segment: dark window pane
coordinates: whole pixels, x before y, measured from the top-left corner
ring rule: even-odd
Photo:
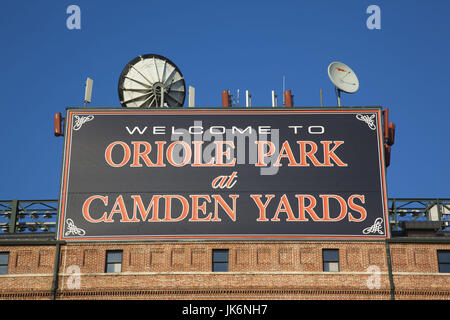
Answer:
[[[112,252],[107,252],[107,262],[110,263],[121,263],[122,261],[122,252],[120,251],[110,251]]]
[[[107,251],[106,254],[106,272],[108,273],[112,273],[121,272],[122,260],[122,251],[116,250],[112,251]]]
[[[0,253],[0,265],[7,265],[8,263],[9,257],[9,253]]]
[[[228,250],[214,250],[213,253],[213,261],[216,262],[228,262]]]
[[[228,249],[217,249],[213,250],[213,260],[212,262],[213,272],[227,272],[228,270],[228,261],[229,253]]]
[[[439,272],[444,273],[450,273],[450,264],[439,264]]]
[[[439,263],[450,263],[450,251],[438,251],[438,259]]]
[[[7,274],[8,272],[8,267],[7,265],[3,265],[1,266],[0,267],[0,274]]]
[[[213,272],[228,272],[228,263],[224,263],[218,262],[217,263],[213,263]]]
[[[324,249],[323,252],[323,261],[339,261],[339,251],[336,249]]]

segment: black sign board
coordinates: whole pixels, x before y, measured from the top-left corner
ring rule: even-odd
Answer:
[[[58,239],[67,241],[165,239],[363,239],[384,239],[389,237],[384,160],[380,108],[344,108],[160,109],[94,109],[68,108],[66,117],[64,158],[63,162],[58,231]]]

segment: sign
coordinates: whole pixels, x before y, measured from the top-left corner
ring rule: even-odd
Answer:
[[[65,131],[65,142],[59,210],[58,239],[67,241],[165,239],[321,239],[385,239],[389,237],[383,144],[381,128],[381,109],[373,108],[359,108],[207,109],[83,109],[67,108]]]

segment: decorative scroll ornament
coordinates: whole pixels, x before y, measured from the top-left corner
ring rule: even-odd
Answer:
[[[83,236],[86,234],[85,230],[82,229],[75,226],[73,220],[69,218],[69,219],[66,220],[67,228],[66,233],[65,231],[65,236],[73,235],[78,236]]]
[[[371,130],[376,130],[375,119],[375,114],[369,115],[371,116],[367,115],[357,114],[356,117],[359,120],[364,122],[368,125]]]
[[[94,116],[92,115],[86,116],[82,116],[74,115],[75,121],[73,128],[73,130],[74,130],[78,131],[82,126],[84,124],[89,121],[93,120],[94,118]]]
[[[377,218],[372,226],[363,229],[363,234],[372,234],[377,233],[383,235],[384,233],[382,229],[383,225],[383,219],[381,218]]]

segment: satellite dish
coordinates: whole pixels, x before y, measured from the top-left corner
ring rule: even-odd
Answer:
[[[356,92],[359,88],[359,81],[356,75],[352,69],[343,63],[339,62],[332,62],[328,68],[328,74],[330,79],[337,89],[338,105],[341,106],[340,99],[340,91],[346,92],[351,94]]]
[[[185,82],[182,73],[174,63],[167,58],[154,54],[147,54],[136,57],[127,64],[123,70],[120,77],[118,87],[118,92],[121,105],[127,108],[145,108],[168,107],[182,107],[184,104],[186,91]]]

